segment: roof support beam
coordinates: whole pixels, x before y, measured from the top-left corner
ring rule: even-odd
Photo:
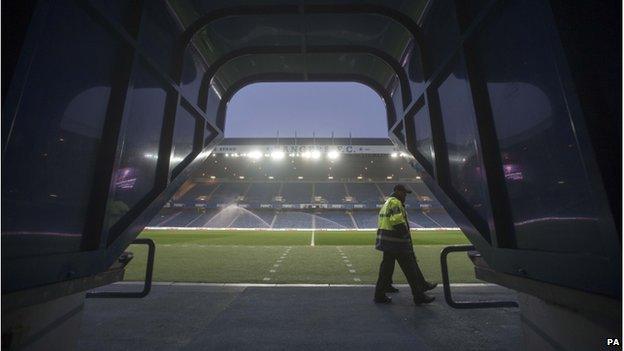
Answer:
[[[385,16],[402,25],[409,32],[420,49],[423,73],[426,79],[429,73],[429,67],[423,37],[419,26],[410,16],[396,9],[382,5],[373,4],[302,4],[286,5],[252,5],[238,6],[214,10],[209,12],[192,23],[180,36],[176,45],[176,51],[178,55],[173,59],[172,76],[178,84],[181,78],[184,60],[184,54],[188,45],[197,32],[209,25],[214,21],[227,17],[236,16],[280,15],[323,14],[367,14]]]
[[[410,104],[412,99],[409,81],[407,74],[398,61],[391,55],[382,50],[365,46],[347,45],[342,46],[306,46],[306,53],[313,54],[325,53],[332,54],[351,54],[355,53],[372,55],[378,58],[388,65],[395,73],[399,80],[402,97],[402,102],[404,109]],[[250,47],[233,51],[215,61],[205,74],[201,86],[198,106],[205,110],[207,100],[207,96],[211,82],[218,70],[232,60],[244,56],[263,54],[303,54],[300,46],[262,46],[260,47]]]

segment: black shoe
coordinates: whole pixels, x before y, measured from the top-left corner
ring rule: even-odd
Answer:
[[[386,288],[385,292],[388,293],[398,293],[399,291],[400,290],[395,287],[391,285],[387,288]]]
[[[385,296],[379,297],[375,297],[374,300],[375,303],[386,304],[387,304],[391,303],[392,299],[390,297],[383,295]]]
[[[429,296],[423,293],[423,294],[414,297],[414,302],[416,305],[423,304],[427,304],[433,302],[435,299],[435,297]]]
[[[435,288],[439,284],[435,283],[432,283],[426,282],[424,288],[423,292],[424,291],[429,291]]]

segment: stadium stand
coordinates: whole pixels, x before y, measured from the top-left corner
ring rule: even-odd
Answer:
[[[294,228],[298,229],[313,228],[323,229],[362,228],[375,228],[377,224],[377,212],[384,200],[381,195],[383,191],[392,191],[393,183],[335,182],[319,182],[315,183],[291,182],[251,183],[232,182],[216,184],[198,184],[177,199],[173,206],[163,209],[150,223],[150,227],[197,227],[220,228]],[[442,209],[435,207],[437,203],[426,189],[417,183],[407,183],[416,192],[407,200],[409,220],[413,228],[457,227],[450,217]],[[423,201],[417,199],[424,197],[433,200]],[[345,201],[350,195],[353,201]],[[422,203],[427,203],[426,207],[421,209]]]
[[[281,183],[252,183],[247,193],[245,198],[246,202],[251,203],[257,204],[264,203],[268,203],[272,202],[274,197],[278,195]]]
[[[217,188],[221,184],[211,183],[207,183],[197,182],[186,192],[180,195],[187,201],[206,201],[209,197]]]
[[[313,228],[312,214],[303,212],[295,211],[276,211],[276,216],[273,228]]]
[[[383,202],[382,191],[392,190],[392,183],[332,182],[306,183],[301,182],[243,183],[233,183],[206,184],[198,183],[176,200],[175,205],[164,209],[150,222],[149,227],[267,228],[317,228],[321,229],[344,228],[375,228],[377,223],[377,211]],[[444,211],[436,207],[436,201],[427,201],[427,207],[422,211],[420,207],[423,202],[416,198],[423,196],[432,199],[429,193],[418,184],[410,183],[411,189],[418,189],[412,198],[408,198],[408,214],[413,228],[455,227],[456,225]],[[350,195],[353,201],[345,201]]]
[[[347,183],[347,189],[349,193],[354,199],[355,202],[364,203],[372,208],[382,201],[382,194],[374,183]]]
[[[357,224],[358,228],[377,228],[378,217],[377,219],[378,212],[375,210],[362,210],[360,211],[354,211],[352,214]]]
[[[413,228],[423,227],[424,228],[429,228],[442,227],[428,217],[422,212],[417,210],[408,210],[408,217],[410,224]]]
[[[386,197],[392,193],[395,184],[403,183],[414,192],[405,200],[412,228],[457,227],[427,188],[413,168],[397,153],[378,153],[342,154],[339,159],[302,159],[299,154],[289,154],[287,160],[278,161],[270,159],[258,158],[251,159],[240,154],[230,153],[233,146],[224,146],[224,152],[213,154],[207,162],[205,172],[183,185],[180,190],[150,223],[151,227],[243,228],[344,229],[363,229],[376,228],[378,212]],[[375,140],[366,142],[371,151],[377,145]],[[239,140],[235,147],[240,147],[239,143],[256,142]]]
[[[314,215],[314,228],[325,229],[334,229],[338,228],[351,229],[355,228],[352,220],[348,213],[344,211],[326,211],[322,212],[316,212]]]
[[[236,217],[230,226],[234,228],[271,228],[271,223],[275,215],[274,211],[261,211],[242,211],[237,214]]]
[[[426,215],[442,227],[455,227],[456,225],[452,219],[450,218],[446,212],[437,210],[432,211],[424,212]]]
[[[336,204],[343,203],[345,202],[346,193],[344,183],[314,183],[314,197],[320,197],[320,202]]]
[[[209,200],[215,203],[220,204],[229,204],[237,201],[240,197],[244,197],[245,193],[249,188],[249,184],[245,183],[223,183],[216,190],[212,195]]]
[[[310,183],[289,183],[291,182],[283,184],[281,196],[283,197],[283,202],[291,204],[306,203],[312,203],[312,191],[313,185]]]
[[[172,219],[162,226],[171,227],[186,227],[188,223],[198,218],[201,214],[194,210],[180,210],[179,214],[175,215]]]

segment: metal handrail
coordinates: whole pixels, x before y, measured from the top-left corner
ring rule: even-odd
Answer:
[[[448,264],[447,257],[450,252],[466,252],[475,250],[474,245],[454,245],[445,247],[441,252],[440,260],[444,295],[446,301],[448,305],[454,308],[461,309],[491,308],[514,307],[518,307],[518,303],[513,301],[457,301],[453,300],[451,292],[448,270]]]
[[[111,291],[93,292],[89,292],[86,294],[86,298],[142,298],[148,295],[151,289],[153,273],[155,250],[155,242],[151,239],[143,238],[133,240],[132,244],[144,244],[148,246],[147,266],[146,269],[144,286],[142,291],[136,292],[115,292]]]

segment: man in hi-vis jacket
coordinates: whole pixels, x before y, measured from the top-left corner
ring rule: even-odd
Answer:
[[[429,303],[433,301],[434,297],[428,296],[423,292],[433,289],[437,284],[427,283],[417,263],[413,249],[408,219],[404,205],[406,195],[412,192],[399,183],[394,188],[394,192],[385,202],[379,213],[376,249],[383,252],[383,257],[380,267],[379,275],[375,290],[374,302],[379,303],[390,303],[391,299],[385,294],[390,286],[394,269],[394,261],[396,260],[406,277],[412,292],[415,304]]]

